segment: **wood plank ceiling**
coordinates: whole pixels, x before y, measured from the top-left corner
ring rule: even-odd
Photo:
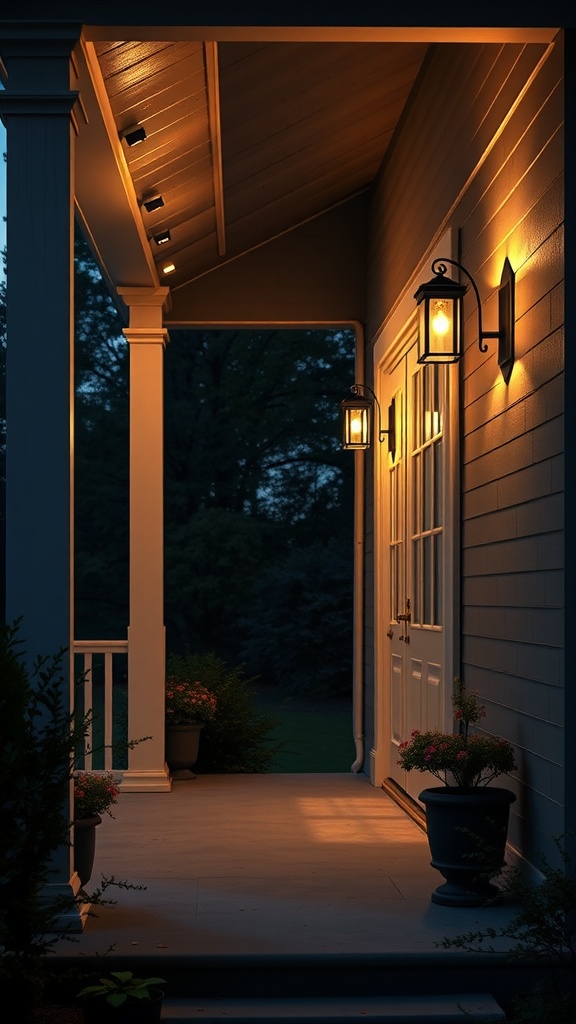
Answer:
[[[283,233],[371,186],[410,94],[427,49],[426,43],[368,43],[316,42],[227,43],[127,41],[94,43],[118,132],[139,123],[148,134],[142,145],[123,148],[160,279],[174,287],[190,281],[224,262]],[[148,213],[142,201],[161,194],[165,205]],[[158,246],[153,237],[168,229],[171,240]],[[173,262],[175,268],[168,281],[161,269]]]

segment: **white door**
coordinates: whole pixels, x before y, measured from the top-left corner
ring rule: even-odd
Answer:
[[[405,773],[398,765],[398,746],[415,730],[449,729],[451,720],[450,699],[452,681],[454,614],[453,535],[455,492],[454,460],[450,432],[454,425],[454,402],[449,395],[453,366],[419,365],[414,344],[390,371],[380,376],[383,409],[391,406],[395,425],[395,443],[380,465],[379,542],[379,604],[376,643],[380,649],[377,661],[382,671],[380,701],[385,705],[384,724],[388,745],[389,777],[415,799],[426,786],[436,784],[432,777],[418,772]]]

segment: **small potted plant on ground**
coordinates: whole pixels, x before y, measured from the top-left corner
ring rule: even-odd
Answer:
[[[97,983],[84,987],[77,995],[82,1006],[85,1024],[109,1024],[114,1021],[118,1024],[157,1024],[161,1019],[161,1013],[164,991],[159,986],[165,984],[165,978],[151,977],[144,979],[136,978],[130,971],[112,971],[109,976],[100,978]]]
[[[425,789],[418,798],[425,806],[428,838],[432,857],[431,863],[447,880],[432,893],[432,902],[454,906],[479,906],[497,898],[500,892],[489,880],[503,867],[510,805],[517,798],[511,790],[490,785],[496,777],[515,771],[514,749],[508,741],[494,736],[470,732],[470,726],[476,725],[486,714],[476,694],[467,694],[462,679],[457,678],[454,685],[453,704],[455,721],[459,724],[459,731],[447,734],[436,731],[422,732],[415,730],[409,739],[400,745],[398,763],[407,771],[415,770],[435,776],[443,785]]]
[[[198,757],[200,738],[200,734],[206,723],[214,718],[216,713],[217,701],[213,693],[199,681],[189,681],[168,676],[166,683],[165,700],[166,727],[165,731],[166,751],[166,759],[173,779],[190,779],[195,777],[192,769]]]
[[[111,772],[98,773],[86,772],[79,772],[74,774],[74,867],[80,879],[82,888],[87,884],[91,877],[95,853],[95,829],[102,821],[101,815],[106,813],[113,817],[111,807],[116,803],[120,791],[114,776]]]

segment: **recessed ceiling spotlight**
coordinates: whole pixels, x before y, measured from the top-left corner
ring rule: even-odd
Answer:
[[[135,124],[122,131],[120,135],[126,142],[128,146],[132,147],[144,141],[147,136],[146,132],[143,126]]]
[[[164,201],[162,196],[158,194],[155,194],[143,199],[143,205],[148,212],[152,212],[164,206]]]
[[[159,245],[165,244],[171,240],[171,232],[167,229],[163,231],[154,235],[153,237],[156,244]]]

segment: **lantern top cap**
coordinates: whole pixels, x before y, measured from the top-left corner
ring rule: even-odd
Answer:
[[[440,260],[435,260],[432,265],[431,269],[435,272],[435,276],[425,283],[420,284],[417,291],[414,296],[418,303],[425,298],[435,297],[456,298],[462,297],[467,290],[467,286],[459,283],[450,277],[446,277],[447,267],[445,263]]]

